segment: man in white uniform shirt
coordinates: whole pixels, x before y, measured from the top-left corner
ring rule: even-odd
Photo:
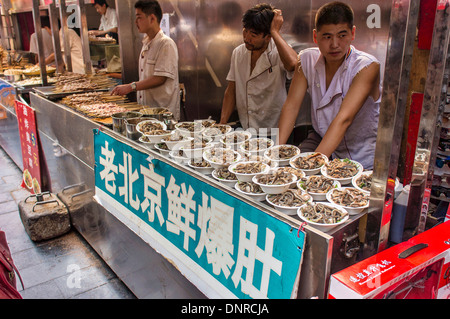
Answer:
[[[92,35],[99,36],[103,36],[107,34],[111,35],[115,38],[117,38],[118,27],[118,23],[117,19],[116,10],[110,7],[105,0],[95,0],[94,5],[96,10],[101,16],[100,25],[98,30],[88,31]]]
[[[53,42],[52,38],[51,31],[50,21],[48,16],[41,16],[42,39],[44,50],[44,55],[46,59],[52,54],[53,54]],[[38,55],[39,51],[37,37],[36,33],[33,33],[30,38],[30,52],[34,53]]]
[[[246,11],[243,18],[243,37],[244,43],[236,48],[232,54],[230,70],[227,77],[228,84],[223,99],[220,123],[227,123],[234,110],[237,110],[241,126],[245,129],[252,128],[258,130],[276,128],[282,107],[287,95],[286,88],[286,80],[291,77],[297,62],[297,54],[280,35],[280,30],[283,23],[282,12],[266,4],[260,4]]]
[[[180,105],[178,67],[178,51],[174,41],[163,33],[160,27],[160,23],[162,18],[162,11],[158,2],[150,0],[141,0],[136,2],[135,6],[136,18],[136,24],[140,33],[146,34],[139,59],[139,81],[128,84],[120,85],[114,88],[112,92],[113,95],[126,95],[134,91],[137,92],[137,102],[145,106],[154,107],[162,107],[167,108],[174,114],[174,119],[179,120],[180,116]]]
[[[76,32],[72,29],[68,28],[68,32],[65,34],[68,38],[70,55],[71,56],[72,70],[73,73],[84,74],[86,73],[85,68],[81,39]],[[67,64],[66,59],[64,52],[65,51],[63,38],[62,35],[62,29],[60,29],[59,32],[61,49],[63,58],[65,63]],[[52,64],[55,60],[55,54],[52,52],[45,60],[46,65]]]
[[[314,151],[322,153],[331,158],[346,158],[360,162],[365,169],[373,169],[379,117],[379,107],[381,99],[381,86],[380,63],[374,56],[358,50],[351,45],[355,37],[354,14],[352,9],[349,5],[342,2],[332,2],[322,6],[316,13],[315,26],[313,37],[317,47],[302,50],[299,55],[299,65],[293,77],[288,96],[282,110],[279,123],[279,141],[281,145],[286,142],[294,126],[294,120],[300,110],[306,91],[311,94],[311,113],[313,129],[305,140],[300,144],[300,148],[303,152]]]

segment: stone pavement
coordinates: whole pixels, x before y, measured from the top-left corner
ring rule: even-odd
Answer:
[[[35,243],[31,240],[25,230],[19,215],[18,203],[31,194],[20,187],[22,176],[20,169],[11,160],[0,146],[0,229],[4,231],[15,263],[22,277],[25,287],[23,288],[18,279],[17,288],[24,299],[132,299],[136,298],[123,283],[96,253],[75,229],[64,235],[47,241]]]

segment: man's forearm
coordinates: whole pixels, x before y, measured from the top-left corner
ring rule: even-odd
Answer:
[[[145,90],[154,88],[162,85],[166,82],[167,78],[168,77],[158,76],[152,76],[148,78],[137,82],[136,83],[136,89],[137,91],[141,90]]]
[[[136,91],[151,89],[159,86],[163,84],[164,84],[167,79],[166,77],[156,76],[155,76],[150,77],[150,78],[136,82]],[[128,94],[132,92],[134,90],[133,89],[131,84],[122,84],[124,85],[119,85],[114,88],[111,93],[113,95],[118,95],[123,96]]]
[[[284,40],[279,32],[272,32],[272,37],[277,47],[278,52],[281,60],[284,66],[287,71],[293,71],[295,68],[297,64],[298,60],[298,56],[294,49]]]
[[[220,122],[222,124],[226,124],[228,121],[231,115],[235,109],[236,104],[235,91],[233,86],[228,86],[225,92],[223,101],[222,106]]]
[[[348,128],[352,123],[352,119],[346,119],[341,121],[339,118],[335,118],[328,129],[317,148],[316,151],[326,155],[326,156],[330,157],[331,155],[337,148],[344,138],[346,132]]]

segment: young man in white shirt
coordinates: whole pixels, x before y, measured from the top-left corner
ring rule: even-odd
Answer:
[[[72,29],[68,28],[66,35],[68,39],[70,56],[71,56],[72,70],[73,73],[84,74],[86,73],[84,61],[83,57],[83,53],[81,39],[76,32]],[[65,49],[62,33],[64,31],[60,28],[59,32],[62,55],[65,64],[66,63],[66,58],[64,53]],[[47,56],[45,60],[46,65],[51,65],[55,60],[55,55],[52,49],[51,55]],[[51,32],[50,28],[48,32]],[[58,20],[58,25],[60,24]]]
[[[246,11],[243,18],[243,37],[244,43],[233,50],[230,69],[227,78],[228,84],[223,99],[220,123],[226,124],[233,112],[237,110],[242,129],[252,128],[262,133],[261,129],[269,129],[277,127],[280,112],[287,95],[286,88],[286,83],[297,63],[297,54],[280,35],[280,31],[283,21],[281,10],[275,9],[271,6],[266,4],[260,4]]]
[[[139,32],[146,35],[143,41],[143,45],[139,59],[139,81],[128,84],[120,85],[114,88],[111,94],[116,95],[126,95],[134,91],[137,92],[137,102],[142,105],[152,107],[162,107],[167,108],[173,113],[174,119],[179,120],[180,116],[180,93],[178,71],[178,52],[177,47],[174,41],[163,33],[160,27],[160,23],[162,18],[162,9],[157,1],[147,0],[140,0],[135,3],[136,23]]]
[[[111,37],[117,38],[118,28],[118,24],[116,10],[110,7],[105,0],[95,0],[94,5],[96,10],[101,16],[100,25],[98,30],[93,30],[89,31],[89,34],[97,36],[103,36],[107,34],[113,36]]]
[[[48,16],[41,16],[42,40],[43,41],[44,53],[45,59],[47,59],[52,53],[53,55],[53,43],[51,31],[50,21]],[[30,38],[30,49],[29,51],[38,55],[39,51],[37,37],[36,33],[33,33]]]
[[[365,169],[372,169],[373,165],[378,125],[379,107],[381,96],[380,63],[375,57],[354,48],[351,44],[355,37],[355,27],[353,23],[353,10],[347,4],[340,2],[332,2],[323,6],[317,11],[313,36],[314,41],[318,47],[306,49],[300,52],[298,68],[294,73],[288,96],[282,110],[279,123],[279,144],[285,143],[294,127],[294,121],[299,111],[307,91],[311,96],[311,114],[313,130],[300,145],[302,152],[315,151],[320,152],[332,158],[348,158],[361,163]]]

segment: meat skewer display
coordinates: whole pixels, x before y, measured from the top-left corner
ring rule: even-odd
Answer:
[[[102,120],[110,119],[113,114],[117,113],[126,112],[137,109],[142,108],[142,106],[138,106],[132,103],[128,103],[126,98],[117,96],[111,96],[107,93],[103,92],[88,92],[84,93],[80,93],[67,96],[60,101],[63,104],[91,118]]]
[[[72,93],[105,89],[109,89],[115,85],[114,81],[105,75],[86,75],[71,73],[67,73],[62,75],[57,76],[57,80],[55,86],[53,90],[54,93]]]

